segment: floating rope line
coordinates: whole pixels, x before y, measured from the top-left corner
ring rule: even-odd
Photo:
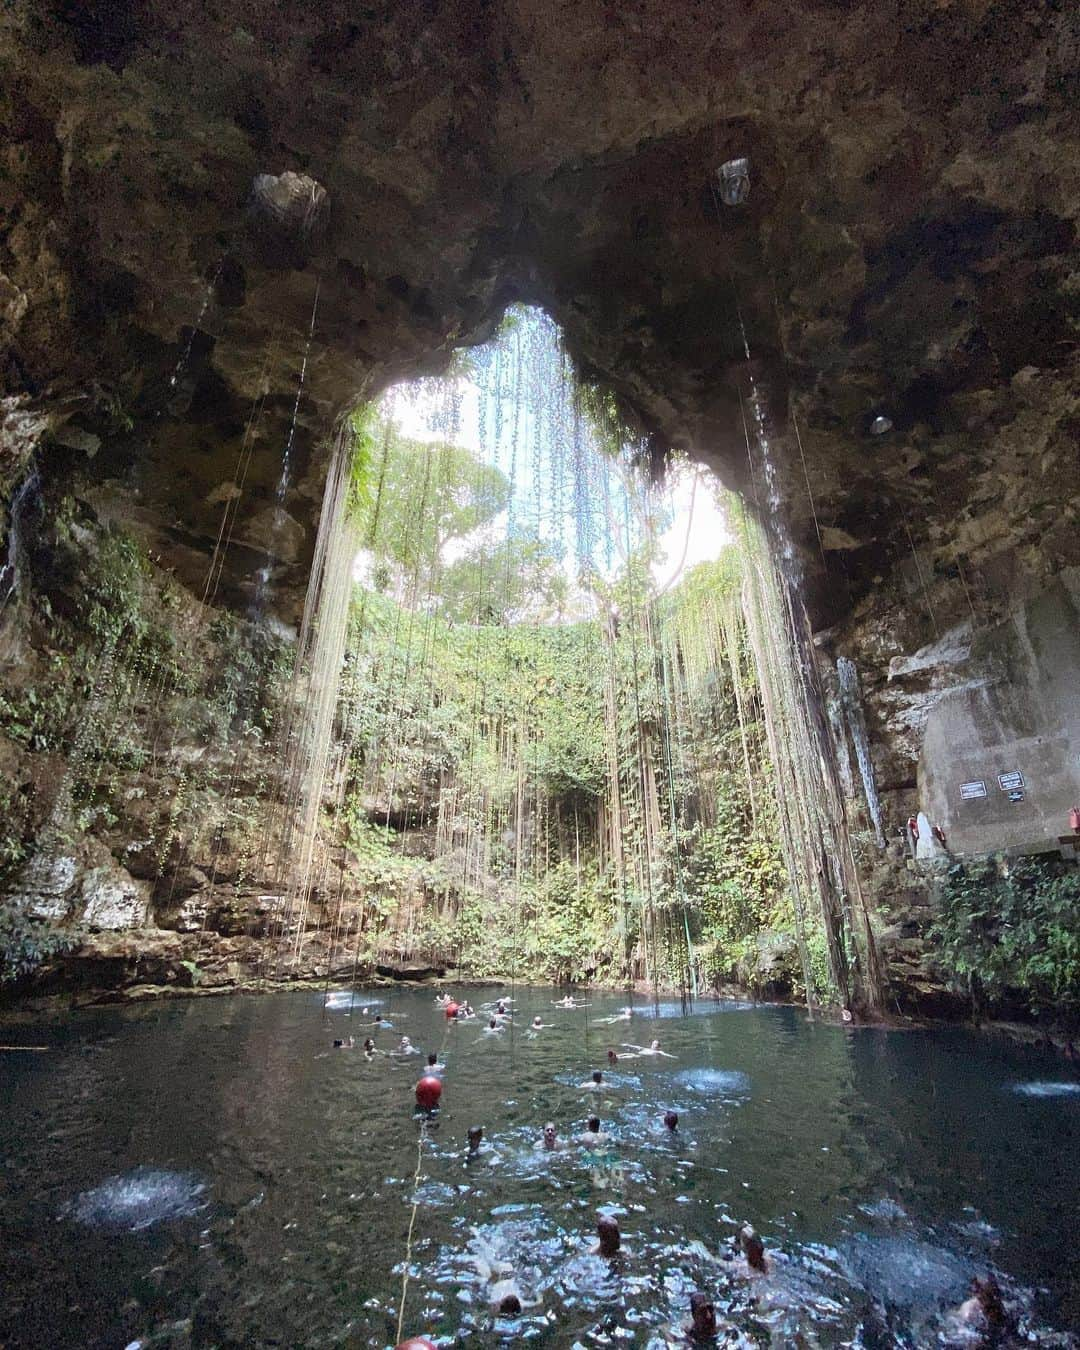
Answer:
[[[420,1205],[416,1195],[421,1175],[424,1144],[427,1138],[428,1117],[421,1118],[417,1147],[416,1165],[413,1176],[413,1199],[406,1239],[401,1291],[398,1314],[396,1342],[400,1344],[403,1334],[404,1320],[412,1257],[414,1235],[416,1220]],[[447,1018],[442,1041],[436,1059],[441,1061],[449,1035],[451,1020]]]
[[[406,1240],[397,1326],[396,1342],[400,1343],[402,1339],[405,1311],[411,1265],[415,1224],[420,1205],[416,1197],[416,1189],[419,1184],[422,1169],[423,1149],[427,1134],[427,1119],[421,1121],[418,1139],[416,1167],[413,1176],[413,1200]]]

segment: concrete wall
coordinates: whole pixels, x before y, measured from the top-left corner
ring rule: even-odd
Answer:
[[[1041,846],[1068,832],[1068,810],[1080,801],[1080,574],[1073,569],[1056,579],[1045,593],[1020,608],[1005,623],[983,633],[973,647],[967,673],[987,677],[985,686],[946,693],[934,706],[927,721],[918,777],[920,804],[932,822],[943,826],[955,854]],[[998,774],[1019,771],[1024,777],[1023,800],[1014,800],[998,785]],[[964,800],[961,784],[985,782],[986,797]]]

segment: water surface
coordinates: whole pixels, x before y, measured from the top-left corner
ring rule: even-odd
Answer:
[[[458,1344],[663,1345],[674,1341],[691,1290],[705,1288],[749,1342],[886,1345],[936,1344],[972,1273],[997,1272],[1022,1328],[1066,1328],[1080,1320],[1079,1082],[1059,1061],[960,1031],[884,1031],[809,1024],[798,1010],[701,1003],[686,1017],[675,1003],[608,1024],[627,996],[590,994],[591,1007],[570,1012],[551,1006],[561,990],[518,990],[517,1026],[489,1037],[483,1020],[448,1027],[427,992],[389,991],[323,1001],[308,992],[92,1010],[5,1028],[4,1040],[49,1045],[47,1054],[0,1054],[4,1172],[0,1225],[0,1343],[6,1347],[383,1346],[394,1343],[410,1217],[418,1201],[404,1327]],[[389,1052],[404,1033],[445,1062],[443,1106],[422,1137],[412,1093],[423,1060],[332,1049],[333,1038],[372,1036]],[[740,1222],[754,1223],[775,1259],[766,1280],[749,1281],[727,1257]],[[546,1154],[534,1148],[547,1119],[570,1141],[595,1110],[608,1139]],[[599,1210],[618,1216],[627,1250],[613,1266],[590,1253]],[[488,1293],[498,1278],[513,1278],[527,1306],[514,1321],[492,1317]],[[608,1071],[606,1049],[657,1038],[676,1058],[623,1058]],[[465,1130],[476,1121],[487,1131],[482,1156],[465,1163]],[[599,1093],[580,1089],[595,1067],[605,1070]],[[661,1124],[667,1108],[681,1116],[674,1137]],[[525,1029],[536,1011],[549,1023],[534,1036]],[[394,1030],[370,1027],[377,1006]]]

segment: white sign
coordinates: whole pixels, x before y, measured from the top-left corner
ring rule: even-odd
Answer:
[[[984,780],[976,780],[962,783],[960,787],[961,798],[964,800],[971,800],[987,797],[986,785]]]
[[[1005,792],[1011,792],[1025,787],[1025,781],[1023,775],[1020,771],[1011,771],[997,775],[997,779],[1000,789]]]

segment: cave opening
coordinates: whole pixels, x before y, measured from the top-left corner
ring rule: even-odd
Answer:
[[[822,692],[808,673],[808,627],[790,542],[765,522],[779,508],[767,402],[751,370],[744,422],[749,469],[764,522],[691,461],[671,462],[658,480],[650,441],[609,388],[579,373],[556,324],[537,308],[511,306],[488,342],[459,351],[444,374],[393,387],[343,421],[331,465],[290,697],[300,710],[286,740],[272,929],[292,965],[303,965],[313,936],[327,969],[457,968],[484,976],[513,972],[681,989],[686,995],[728,977],[757,942],[790,943],[798,959],[788,978],[804,1000],[874,1008],[880,1001],[873,936],[857,886],[847,817],[858,804],[825,767],[832,754]],[[327,894],[325,876],[335,845],[355,868],[353,896]],[[871,766],[860,756],[868,802],[874,802]],[[323,919],[309,932],[313,904]]]
[[[721,942],[688,894],[740,872],[743,832],[767,855],[767,760],[755,711],[746,640],[735,619],[740,571],[719,487],[699,465],[671,465],[661,482],[651,472],[648,440],[604,387],[580,379],[555,323],[536,307],[512,306],[488,342],[459,352],[445,375],[394,387],[350,418],[348,490],[337,525],[353,542],[327,548],[350,573],[355,595],[347,607],[312,615],[310,687],[339,702],[335,712],[312,713],[321,730],[298,738],[297,751],[315,785],[327,782],[329,759],[341,760],[337,789],[349,847],[361,861],[372,918],[359,925],[337,914],[333,928],[352,935],[361,965],[454,966],[475,975],[539,973],[538,957],[559,977],[697,990],[713,976],[696,954],[747,937],[758,913],[745,889],[733,901]],[[292,880],[298,895],[282,916],[282,933],[302,924],[314,882],[310,872]],[[297,856],[310,868],[319,821],[308,782],[297,795],[309,804]],[[721,759],[729,770],[737,742],[741,779],[721,812],[715,804]],[[762,911],[790,924],[777,866]],[[694,744],[708,732],[724,750],[705,758]]]

